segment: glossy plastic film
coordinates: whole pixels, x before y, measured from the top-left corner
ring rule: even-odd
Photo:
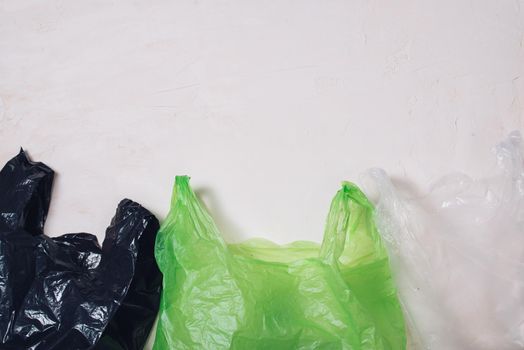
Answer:
[[[520,133],[514,132],[494,149],[497,165],[494,174],[473,178],[463,174],[448,175],[435,183],[428,194],[414,194],[407,186],[396,187],[383,170],[377,169],[371,170],[363,180],[366,184],[367,193],[376,193],[376,219],[391,256],[392,264],[401,299],[409,321],[411,349],[451,350],[470,349],[486,350],[491,349],[524,349],[524,170],[522,140]]]
[[[188,177],[177,177],[170,211],[157,237],[155,252],[159,266],[164,275],[164,285],[158,326],[154,349],[385,349],[400,350],[405,348],[404,320],[391,277],[388,257],[373,220],[373,207],[361,191],[352,183],[345,183],[333,199],[328,217],[322,245],[309,242],[297,242],[282,246],[260,239],[255,239],[239,244],[226,245],[215,224],[190,187]]]
[[[154,320],[159,301],[161,280],[160,273],[154,264],[152,246],[158,227],[158,221],[150,212],[131,200],[120,201],[101,248],[98,244],[96,236],[85,233],[69,234],[52,238],[43,234],[44,225],[50,203],[53,178],[53,171],[44,164],[31,162],[22,150],[18,155],[7,163],[0,173],[0,349],[92,349],[101,337],[105,341],[98,346],[116,349],[141,349]]]

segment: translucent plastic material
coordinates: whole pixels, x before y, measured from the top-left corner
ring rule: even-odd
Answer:
[[[401,300],[407,314],[413,349],[524,349],[524,172],[521,135],[515,132],[495,148],[498,165],[497,172],[493,176],[476,180],[464,175],[450,175],[437,182],[428,195],[415,197],[400,194],[383,171],[375,169],[369,172],[365,182],[372,185],[366,188],[368,194],[378,193],[376,212],[377,224],[387,243]]]
[[[157,236],[155,254],[160,268],[164,275],[164,287],[154,349],[354,349],[385,349],[400,350],[405,348],[404,320],[391,277],[388,258],[373,220],[373,206],[356,186],[346,182],[333,199],[322,245],[309,242],[297,242],[283,246],[259,239],[233,245],[225,245],[214,223],[189,186],[188,177],[177,177],[170,212]]]

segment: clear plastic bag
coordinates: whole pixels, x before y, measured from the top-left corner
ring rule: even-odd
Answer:
[[[401,300],[407,316],[411,349],[524,349],[524,169],[522,153],[522,138],[518,132],[513,132],[506,140],[495,147],[498,166],[494,176],[476,179],[461,174],[449,175],[434,184],[430,193],[424,196],[411,196],[396,189],[384,171],[377,169],[370,170],[363,179],[365,193],[376,194],[376,222],[388,248]]]

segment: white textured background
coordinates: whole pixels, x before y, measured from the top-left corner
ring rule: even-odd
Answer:
[[[489,168],[489,148],[512,129],[524,129],[524,0],[447,0],[273,1],[236,0],[222,1],[42,1],[0,0],[0,159],[2,163],[16,154],[23,145],[34,159],[46,162],[57,171],[52,207],[46,231],[51,235],[80,231],[94,232],[101,238],[119,200],[126,196],[142,203],[161,217],[167,213],[174,174],[189,174],[229,241],[257,235],[281,242],[303,239],[320,240],[329,203],[341,180],[354,180],[369,166],[381,166],[395,176],[405,177],[423,190],[433,178],[455,169],[478,174]]]
[[[44,1],[0,0],[0,162],[8,161],[23,145],[35,160],[45,161],[57,171],[54,196],[46,232],[51,235],[80,231],[97,233],[100,240],[120,198],[129,197],[140,202],[162,217],[167,213],[174,174],[192,174],[194,185],[209,206],[225,236],[230,241],[258,235],[281,242],[303,239],[321,240],[324,218],[340,180],[354,179],[369,166],[382,166],[393,175],[423,190],[431,180],[447,172],[459,170],[475,174],[489,170],[489,148],[512,129],[524,130],[524,0],[462,0],[256,1],[252,0],[196,1]]]

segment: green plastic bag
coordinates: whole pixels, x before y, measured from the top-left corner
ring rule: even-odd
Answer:
[[[362,192],[353,184],[345,182],[332,201],[322,246],[309,242],[297,242],[283,246],[259,239],[228,245],[223,241],[215,224],[190,187],[188,177],[177,177],[172,198],[171,209],[157,236],[155,251],[157,262],[164,276],[164,286],[154,349],[345,349],[405,349],[406,338],[403,315],[392,280],[388,258],[373,220],[373,207]]]

